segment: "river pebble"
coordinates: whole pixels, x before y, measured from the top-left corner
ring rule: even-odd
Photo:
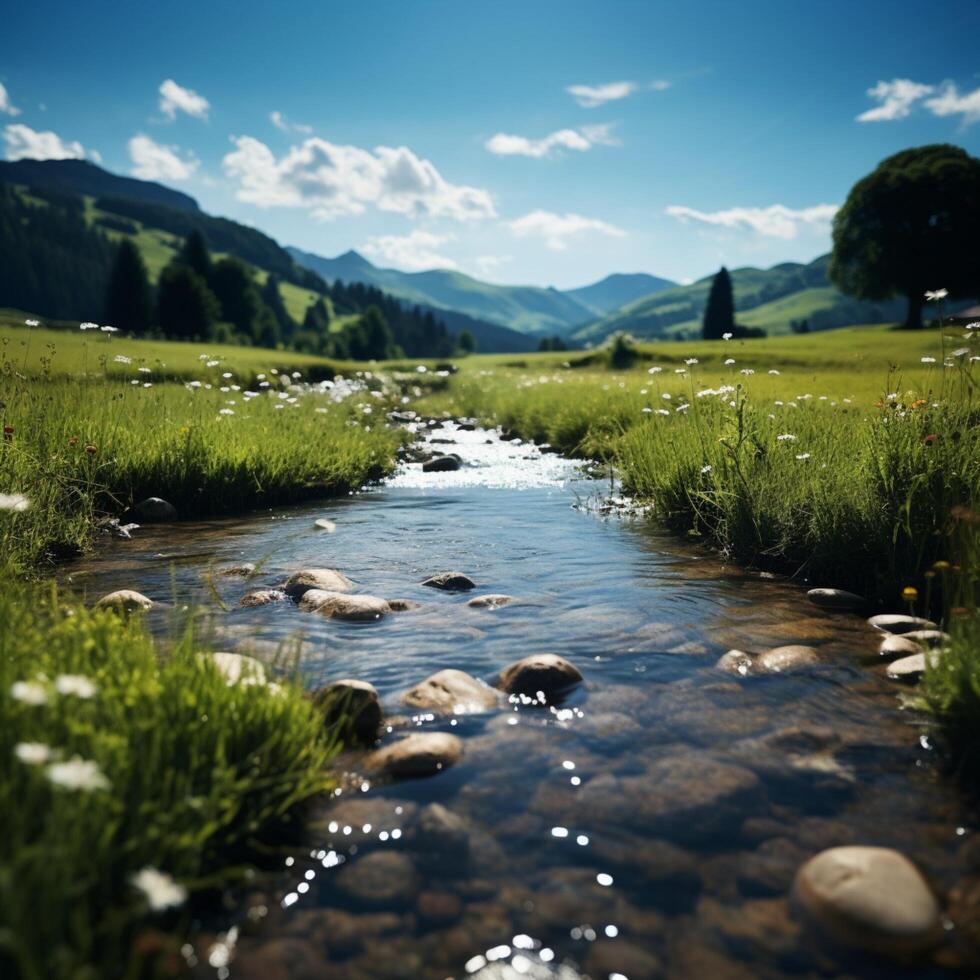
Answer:
[[[153,600],[134,590],[125,589],[112,592],[100,598],[95,604],[97,609],[111,609],[118,612],[125,612],[144,611],[150,609],[154,604]]]
[[[863,597],[845,590],[830,588],[815,588],[807,591],[807,596],[810,601],[821,608],[836,610],[853,610],[862,608],[867,602]]]
[[[500,700],[498,693],[464,671],[449,668],[439,671],[424,680],[404,694],[402,700],[409,707],[451,714],[461,714],[485,711],[499,706]]]
[[[447,591],[467,591],[475,588],[475,583],[469,576],[457,571],[450,571],[434,575],[422,582],[422,585]]]
[[[307,612],[314,612],[323,616],[351,621],[378,621],[391,611],[386,600],[376,597],[362,594],[352,595],[318,589],[310,589],[305,592],[299,602],[300,610]]]
[[[318,589],[333,592],[350,592],[353,588],[353,583],[345,576],[336,570],[325,568],[309,568],[295,572],[287,578],[282,587],[292,598],[300,598],[304,592],[310,589]]]
[[[539,692],[543,693],[546,699],[562,693],[582,681],[582,675],[576,667],[563,658],[554,654],[536,654],[515,662],[502,671],[500,677],[500,687],[509,694],[536,697]]]
[[[766,651],[757,657],[755,663],[759,670],[769,673],[777,673],[791,671],[813,666],[820,663],[821,659],[815,648],[802,645],[788,645]]]
[[[458,737],[442,732],[416,732],[387,745],[371,754],[365,762],[368,769],[395,778],[413,778],[434,775],[458,762],[462,754],[462,742]]]
[[[870,617],[867,623],[878,629],[891,634],[902,634],[922,629],[937,629],[936,624],[929,620],[909,615],[899,614],[883,614]]]

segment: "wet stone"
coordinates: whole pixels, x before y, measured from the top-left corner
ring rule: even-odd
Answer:
[[[343,865],[334,880],[336,888],[343,894],[363,907],[385,909],[403,908],[411,905],[418,887],[419,877],[412,861],[406,854],[395,851],[376,851],[364,856],[359,856]]]
[[[423,472],[449,472],[459,470],[462,464],[461,458],[455,454],[449,454],[435,457],[426,461],[422,465]]]
[[[456,763],[462,755],[462,742],[458,737],[442,732],[413,733],[374,752],[365,761],[369,769],[393,778],[414,778],[434,775]]]
[[[251,576],[255,573],[256,567],[253,563],[246,562],[241,564],[226,566],[218,570],[219,575],[225,577],[236,577],[247,578]]]
[[[289,598],[285,591],[277,589],[259,589],[246,593],[240,600],[239,605],[246,608],[260,606],[283,601]]]
[[[235,962],[235,976],[247,980],[321,980],[327,964],[312,942],[296,937],[282,937],[263,942],[256,948],[244,951],[237,956]]]
[[[475,588],[475,583],[469,576],[457,571],[450,571],[437,574],[423,581],[421,585],[448,591],[467,591]]]
[[[265,685],[267,681],[265,666],[255,658],[246,655],[229,652],[215,652],[208,654],[200,654],[199,659],[203,662],[212,664],[230,686],[239,684],[244,685]]]
[[[389,608],[392,612],[409,612],[417,610],[421,608],[421,604],[413,600],[407,599],[397,598],[387,600]]]
[[[95,607],[99,609],[111,609],[118,612],[125,612],[144,611],[149,609],[154,605],[153,601],[143,594],[133,590],[124,589],[115,591],[102,597],[96,602]]]
[[[640,946],[620,938],[614,939],[601,939],[590,944],[584,964],[587,974],[592,977],[604,978],[609,977],[625,977],[637,979],[663,977],[663,967],[656,955]]]
[[[509,603],[512,601],[512,597],[505,594],[487,594],[468,600],[467,605],[471,607],[478,608],[496,609]]]
[[[756,666],[761,672],[770,673],[778,673],[791,671],[816,665],[820,663],[820,657],[816,650],[812,647],[800,645],[789,645],[775,648],[764,652],[756,658]]]
[[[149,497],[135,504],[129,512],[129,516],[145,523],[159,523],[172,522],[178,520],[178,514],[176,509],[173,505],[159,497]]]
[[[883,658],[891,659],[902,657],[912,656],[923,652],[922,646],[906,636],[889,634],[883,639],[878,649],[879,655]]]
[[[500,673],[500,687],[510,695],[523,695],[533,698],[541,691],[547,699],[562,693],[582,681],[582,676],[576,667],[563,658],[553,654],[537,654],[525,658],[510,665]]]
[[[318,589],[310,589],[305,592],[299,602],[300,610],[307,612],[314,612],[323,616],[342,620],[371,622],[379,620],[391,610],[386,600],[377,597],[359,594],[351,595]]]
[[[374,686],[364,681],[355,679],[343,679],[331,683],[313,693],[313,702],[323,713],[325,724],[329,727],[338,726],[341,733],[363,741],[374,741],[382,722],[382,711],[378,692]]]
[[[490,710],[500,705],[498,693],[464,671],[453,669],[444,669],[434,674],[405,693],[402,700],[409,707],[451,714],[463,714]]]
[[[445,925],[453,922],[459,918],[462,911],[462,903],[458,896],[449,892],[430,890],[419,893],[416,903],[416,911],[420,919],[426,923],[438,925]]]
[[[925,672],[927,667],[927,655],[924,651],[892,662],[887,669],[887,675],[890,679],[910,683],[917,683]],[[942,651],[935,650],[929,652],[929,665],[934,666]]]
[[[466,822],[458,815],[440,803],[431,803],[421,810],[414,832],[415,845],[420,850],[451,858],[456,861],[467,856],[470,848],[470,834]]]
[[[745,676],[751,673],[754,665],[753,658],[748,654],[740,650],[734,649],[725,653],[716,663],[716,668],[721,671],[739,676]]]
[[[853,610],[862,608],[867,602],[863,597],[849,591],[832,588],[815,588],[807,591],[807,598],[816,605],[822,608],[834,610]]]
[[[895,634],[903,634],[922,629],[937,629],[936,624],[929,620],[914,616],[898,614],[884,614],[873,616],[867,620],[870,625],[884,632]]]
[[[798,870],[793,887],[793,900],[803,920],[826,938],[847,947],[899,958],[922,953],[936,944],[941,936],[939,905],[930,888],[916,867],[898,851],[878,847],[850,846],[830,848],[811,859]]]
[[[948,642],[951,638],[949,634],[940,630],[928,629],[910,631],[904,635],[904,637],[917,643],[932,647]]]
[[[353,583],[345,576],[335,570],[324,568],[310,568],[295,572],[288,577],[282,587],[287,594],[294,598],[300,598],[307,590],[316,589],[333,592],[350,592],[353,588]]]

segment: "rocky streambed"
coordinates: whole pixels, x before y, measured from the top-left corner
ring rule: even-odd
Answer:
[[[253,978],[627,977],[952,976],[980,973],[980,856],[969,804],[943,776],[918,715],[901,707],[895,664],[939,640],[915,635],[929,624],[870,624],[843,599],[810,598],[796,585],[732,568],[659,532],[642,517],[609,516],[585,503],[604,490],[560,457],[470,426],[405,418],[420,441],[386,486],[339,501],[227,521],[142,526],[69,572],[93,597],[128,588],[152,599],[147,622],[163,634],[183,608],[206,604],[232,682],[275,682],[279,643],[299,634],[299,670],[316,696],[357,705],[351,745],[338,760],[338,791],[316,804],[305,840],[216,928],[210,923],[187,956],[196,975]]]

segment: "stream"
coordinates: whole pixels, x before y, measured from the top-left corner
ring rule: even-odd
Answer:
[[[306,841],[250,898],[235,927],[203,937],[189,962],[200,977],[283,978],[610,978],[895,977],[889,962],[841,957],[802,930],[787,898],[798,866],[828,846],[869,843],[898,849],[914,861],[941,896],[957,883],[974,847],[964,799],[941,773],[919,716],[903,709],[876,653],[880,637],[859,615],[822,611],[809,603],[799,585],[737,568],[660,530],[644,515],[606,513],[594,505],[610,484],[587,478],[577,464],[528,444],[447,422],[418,434],[433,450],[457,452],[465,464],[456,472],[423,473],[419,463],[405,463],[386,484],[346,498],[238,518],[141,527],[130,541],[110,541],[67,571],[74,586],[93,597],[127,587],[168,602],[148,614],[150,629],[166,636],[174,614],[166,604],[227,606],[213,618],[218,647],[265,657],[286,639],[301,637],[300,671],[312,689],[337,678],[366,679],[378,689],[392,728],[383,741],[413,729],[453,732],[463,741],[461,761],[430,778],[376,783],[363,774],[364,752],[349,751],[339,759],[340,792],[315,804]],[[498,710],[446,717],[405,708],[399,695],[438,670],[456,667],[490,683],[510,662],[544,651],[559,654],[580,669],[585,681],[552,707],[503,702]],[[291,601],[240,609],[240,596],[306,567],[334,567],[355,581],[357,591],[422,604],[374,623],[350,623],[303,613]],[[821,663],[802,671],[745,678],[721,672],[714,663],[730,647],[758,651],[789,643],[816,647]],[[421,586],[427,576],[449,570],[465,572],[478,583],[473,594],[443,592]],[[950,955],[907,973],[922,978],[956,975]],[[501,609],[470,608],[469,597],[502,592],[515,598]],[[251,582],[212,573],[247,560],[261,565]],[[324,517],[337,526],[333,533],[314,527]]]

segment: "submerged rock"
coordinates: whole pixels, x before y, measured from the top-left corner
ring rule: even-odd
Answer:
[[[812,647],[800,645],[789,645],[768,650],[758,656],[755,662],[760,671],[770,673],[786,672],[812,666],[820,663],[820,658],[816,650]]]
[[[125,612],[144,611],[150,609],[154,604],[153,600],[134,590],[123,589],[115,591],[100,598],[95,605],[97,609],[111,609],[118,612]]]
[[[504,594],[486,594],[468,600],[467,605],[471,607],[478,608],[496,609],[513,601],[511,596]]]
[[[459,714],[486,711],[498,706],[500,698],[495,691],[465,672],[454,669],[444,669],[434,674],[411,689],[403,697],[404,703],[410,707],[448,713]]]
[[[942,933],[939,905],[919,870],[899,852],[881,847],[847,846],[828,849],[806,862],[798,871],[793,884],[793,900],[803,919],[824,936],[846,947],[899,958],[924,953],[940,940]]]
[[[466,822],[458,815],[439,803],[430,803],[420,812],[415,831],[415,844],[419,850],[437,853],[438,855],[456,860],[467,857],[470,847],[470,833]]]
[[[397,598],[399,599],[387,599],[389,609],[393,612],[407,612],[416,610],[421,608],[421,604],[413,600]]]
[[[375,741],[383,716],[379,695],[375,687],[367,682],[355,679],[342,679],[329,684],[312,693],[314,704],[323,714],[325,723],[328,727],[337,726],[343,736],[352,736],[362,741]]]
[[[292,598],[300,598],[307,591],[311,589],[318,589],[333,592],[349,592],[354,588],[353,583],[343,575],[335,570],[324,568],[311,568],[298,571],[288,577],[282,587],[285,592]]]
[[[158,497],[149,497],[133,505],[130,511],[130,515],[138,520],[148,523],[157,523],[172,522],[178,520],[178,514],[176,508],[166,500]]]
[[[314,612],[327,617],[351,621],[377,621],[390,612],[390,607],[386,600],[368,595],[352,595],[319,589],[310,589],[305,592],[299,602],[300,609],[306,612]]]
[[[936,624],[929,620],[913,616],[901,614],[883,614],[869,617],[868,624],[882,631],[893,634],[902,634],[923,629],[937,629]]]
[[[365,762],[368,769],[395,778],[415,778],[433,775],[455,764],[462,756],[462,742],[458,737],[442,732],[417,732],[389,744],[371,754]]]
[[[849,591],[832,588],[815,588],[807,591],[807,596],[810,601],[821,608],[836,610],[853,610],[862,608],[867,602],[863,597]]]
[[[475,588],[475,583],[469,576],[457,571],[438,573],[423,581],[421,585],[448,591],[467,591]]]
[[[549,701],[553,695],[562,693],[582,681],[582,676],[578,669],[565,659],[554,654],[537,654],[525,658],[510,665],[500,673],[500,687],[509,694],[534,697],[541,691]]]
[[[402,852],[381,850],[374,852],[345,864],[335,876],[336,887],[349,898],[361,905],[372,908],[392,908],[407,907],[414,898],[419,886],[419,876],[410,858]]]
[[[423,472],[446,472],[459,470],[462,465],[462,460],[457,454],[448,454],[434,457],[426,461],[422,464],[422,468]]]
[[[241,607],[254,607],[283,601],[289,598],[286,592],[279,589],[258,589],[247,593],[241,598],[239,603]]]
[[[716,663],[716,668],[724,672],[741,676],[745,676],[752,672],[754,664],[752,656],[740,650],[732,649],[725,653]]]
[[[251,576],[255,573],[256,567],[253,563],[247,562],[236,565],[226,566],[218,570],[218,574],[224,577],[238,577],[247,578]]]

